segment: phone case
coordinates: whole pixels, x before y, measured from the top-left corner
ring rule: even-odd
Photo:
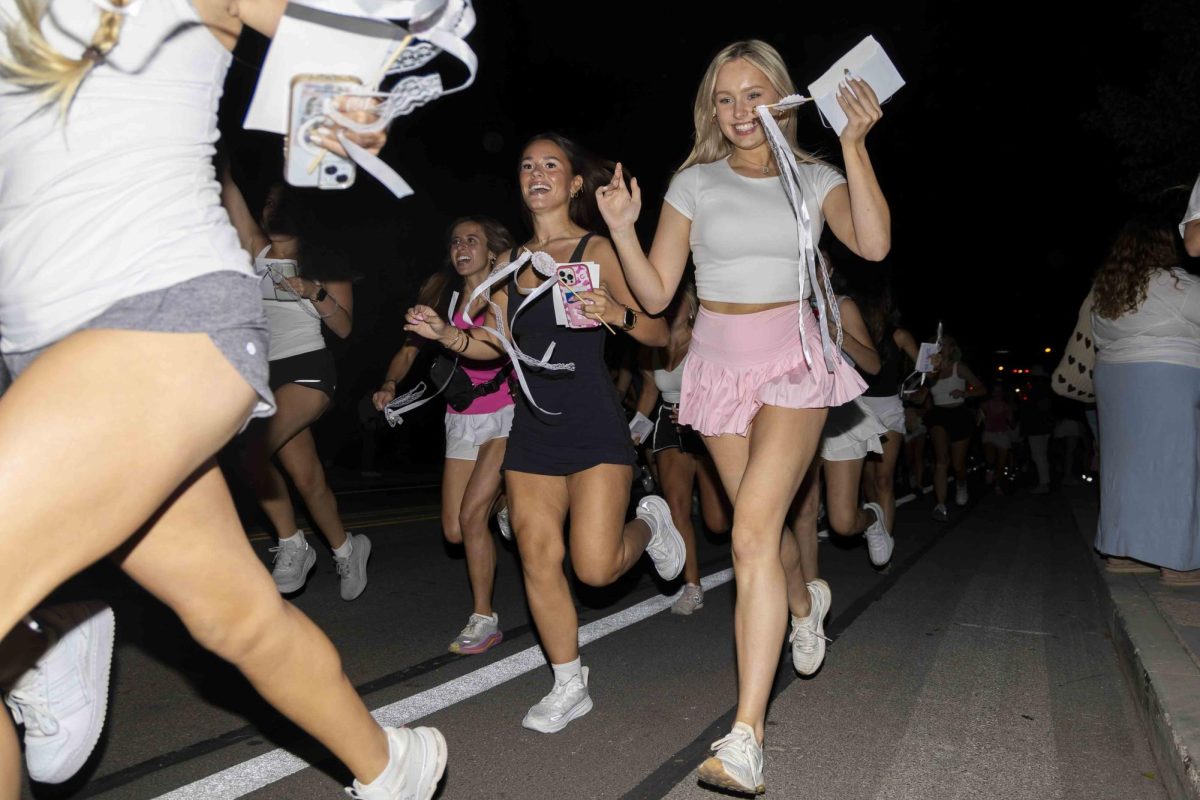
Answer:
[[[577,263],[575,264],[559,264],[557,270],[559,282],[558,288],[561,292],[566,320],[566,326],[570,328],[592,328],[599,327],[600,321],[585,316],[583,312],[583,301],[571,290],[590,291],[594,288],[588,263]]]
[[[332,153],[313,143],[310,137],[314,128],[333,125],[326,113],[327,103],[332,99],[361,87],[361,81],[353,76],[298,75],[292,81],[289,127],[285,158],[285,179],[291,185],[299,187],[316,187],[322,189],[345,189],[353,185],[357,169],[352,161]]]

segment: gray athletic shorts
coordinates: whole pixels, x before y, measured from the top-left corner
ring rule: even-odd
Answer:
[[[119,301],[78,329],[111,329],[177,333],[206,333],[226,358],[260,397],[250,417],[264,417],[274,414],[275,402],[268,383],[268,361],[269,333],[260,298],[259,280],[254,276],[232,271],[220,271],[201,276],[164,289],[132,296]],[[0,392],[52,344],[36,350],[3,354],[4,370],[0,370]],[[179,369],[187,369],[189,365],[181,364]]]

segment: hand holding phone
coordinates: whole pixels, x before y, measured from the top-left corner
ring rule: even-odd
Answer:
[[[353,161],[330,152],[314,141],[314,136],[333,128],[335,123],[328,113],[338,98],[361,88],[361,81],[353,76],[299,75],[292,80],[289,132],[285,150],[285,179],[291,185],[299,187],[315,187],[323,189],[345,189],[353,185],[357,173]]]

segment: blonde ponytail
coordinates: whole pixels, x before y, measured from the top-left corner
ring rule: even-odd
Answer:
[[[47,0],[16,0],[20,20],[7,22],[4,27],[4,34],[11,56],[7,58],[0,58],[0,76],[11,83],[39,93],[45,105],[58,104],[60,113],[64,118],[79,87],[94,65],[103,60],[118,42],[125,14],[111,11],[102,11],[99,25],[89,44],[79,59],[68,58],[54,49],[41,31],[41,21],[46,12]],[[112,6],[120,8],[128,4],[129,0],[112,0]]]

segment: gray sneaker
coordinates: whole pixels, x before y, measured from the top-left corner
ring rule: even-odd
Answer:
[[[468,623],[448,648],[450,652],[463,655],[470,655],[482,653],[503,641],[503,634],[498,625],[498,614],[494,613],[490,616],[473,613],[469,619]]]
[[[352,550],[350,555],[344,558],[334,557],[335,566],[340,579],[340,592],[343,600],[351,601],[360,596],[365,589],[368,581],[366,570],[366,565],[371,553],[371,541],[365,536],[359,535],[351,537],[352,545]],[[347,531],[347,537],[352,535]]]
[[[678,597],[670,609],[672,614],[681,615],[689,615],[703,607],[704,603],[702,586],[693,584],[685,584]]]
[[[656,569],[664,580],[674,580],[681,573],[686,557],[686,547],[679,532],[673,523],[669,506],[663,498],[655,495],[648,495],[638,503],[636,517],[646,522],[652,534],[645,551],[654,562]]]
[[[563,684],[556,683],[552,691],[528,711],[522,722],[522,727],[544,733],[554,733],[562,730],[573,720],[590,712],[593,706],[587,686],[589,669],[583,666],[582,671]]]
[[[272,576],[281,594],[293,593],[303,588],[309,574],[315,565],[316,557],[315,550],[308,545],[306,540],[302,535],[298,542],[281,542],[269,551],[275,553],[272,572]]]

